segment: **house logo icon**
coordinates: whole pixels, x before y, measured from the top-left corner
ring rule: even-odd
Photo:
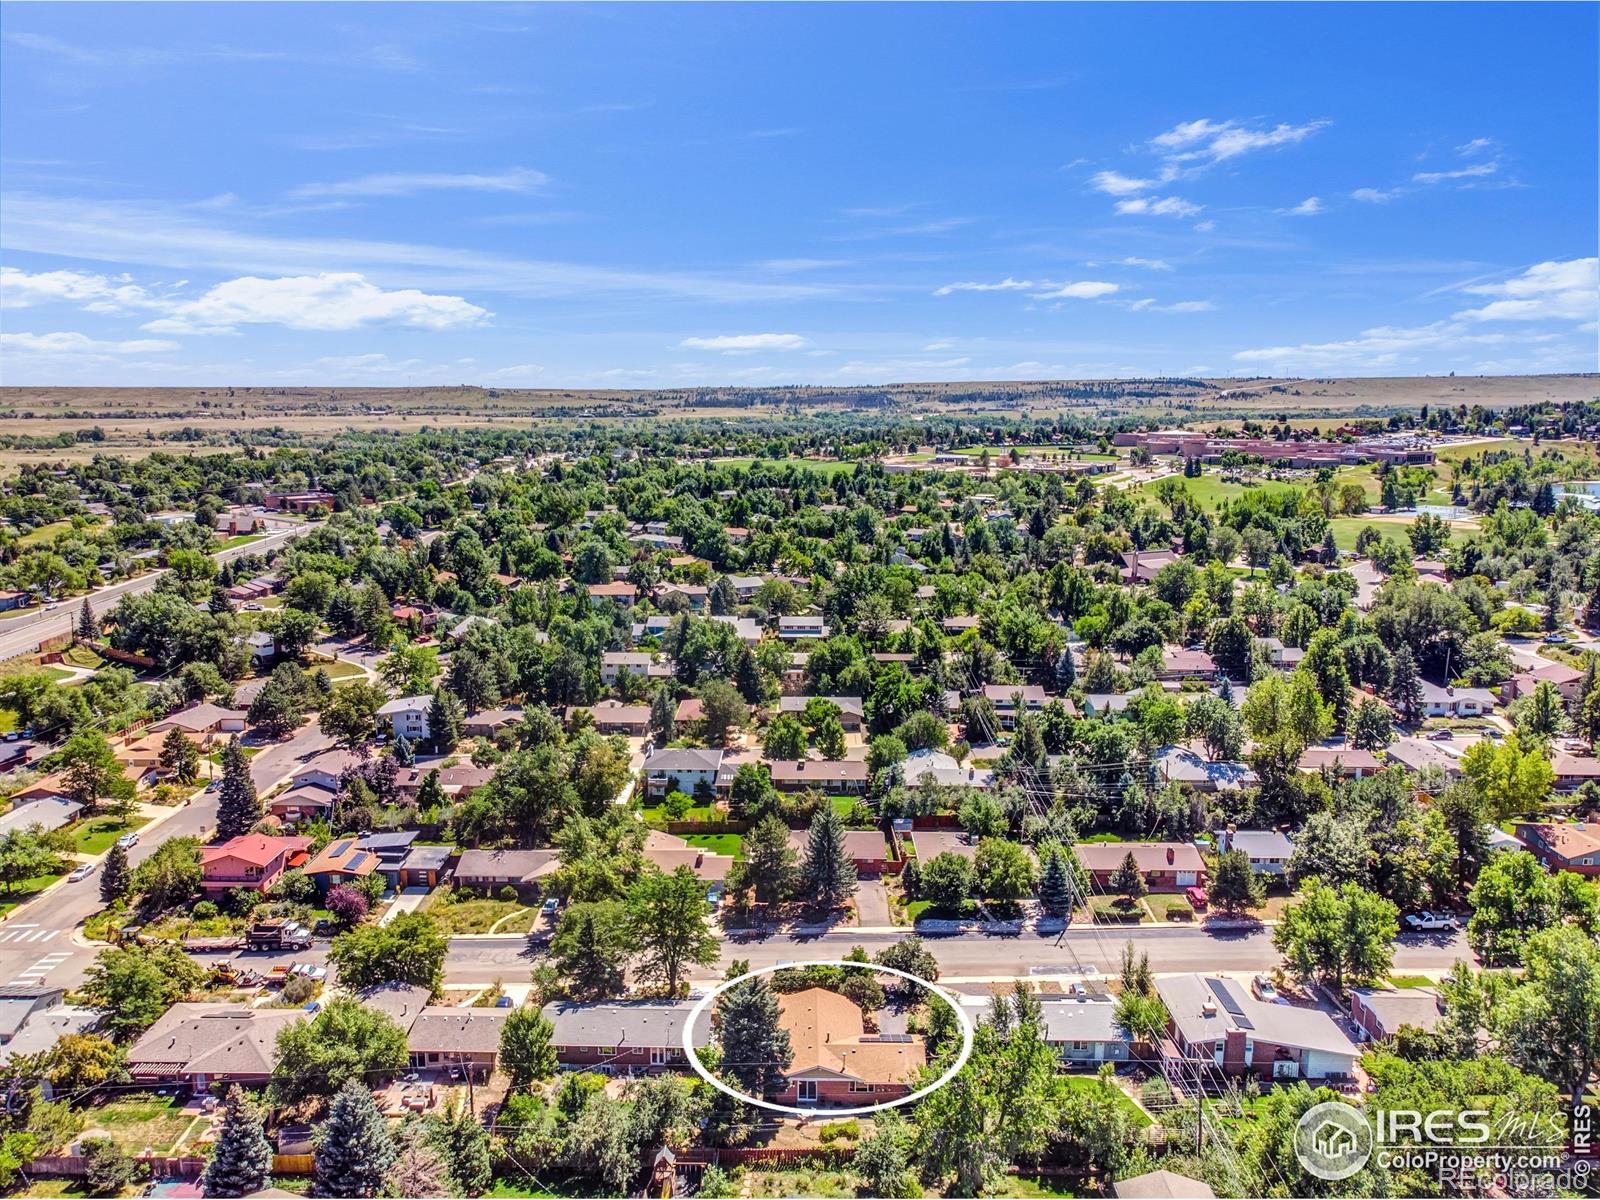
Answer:
[[[1327,1181],[1337,1181],[1349,1178],[1365,1166],[1372,1151],[1372,1131],[1362,1113],[1354,1106],[1338,1101],[1329,1101],[1314,1105],[1303,1114],[1296,1127],[1294,1138],[1296,1156],[1301,1165],[1314,1176]]]

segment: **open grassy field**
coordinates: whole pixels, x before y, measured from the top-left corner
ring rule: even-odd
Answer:
[[[1123,380],[1117,381],[1042,381],[906,382],[879,387],[693,388],[644,391],[450,387],[382,388],[273,387],[269,388],[0,387],[0,435],[47,438],[94,429],[100,438],[66,447],[0,449],[0,471],[24,463],[82,463],[97,454],[141,456],[159,448],[187,454],[229,451],[242,431],[299,439],[320,439],[348,432],[415,432],[428,427],[477,427],[551,420],[713,419],[780,415],[796,411],[847,412],[887,399],[889,412],[970,415],[1069,414],[1094,417],[1149,416],[1166,423],[1226,423],[1236,419],[1286,418],[1323,427],[1340,418],[1379,415],[1431,405],[1503,407],[1546,400],[1557,402],[1593,399],[1600,387],[1592,374],[1455,378]]]

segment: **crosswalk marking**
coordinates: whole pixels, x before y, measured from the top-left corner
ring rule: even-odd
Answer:
[[[0,943],[25,943],[46,942],[52,940],[62,932],[57,929],[42,929],[36,924],[20,924],[8,927],[0,932]]]
[[[11,982],[15,983],[34,984],[43,982],[43,978],[52,970],[71,957],[71,951],[57,951],[42,957],[31,966],[17,975]]]

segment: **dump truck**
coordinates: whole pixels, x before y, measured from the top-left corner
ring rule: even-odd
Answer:
[[[313,936],[308,928],[295,922],[280,918],[258,922],[250,926],[245,935],[245,946],[247,950],[262,951],[276,951],[309,948]]]

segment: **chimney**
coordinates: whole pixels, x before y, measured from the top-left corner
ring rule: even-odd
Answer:
[[[1172,866],[1175,862],[1175,849],[1171,847],[1168,847],[1166,854],[1168,864]]]
[[[1208,998],[1202,1002],[1202,1016],[1208,1018],[1217,1016],[1217,1005],[1214,1000]]]

